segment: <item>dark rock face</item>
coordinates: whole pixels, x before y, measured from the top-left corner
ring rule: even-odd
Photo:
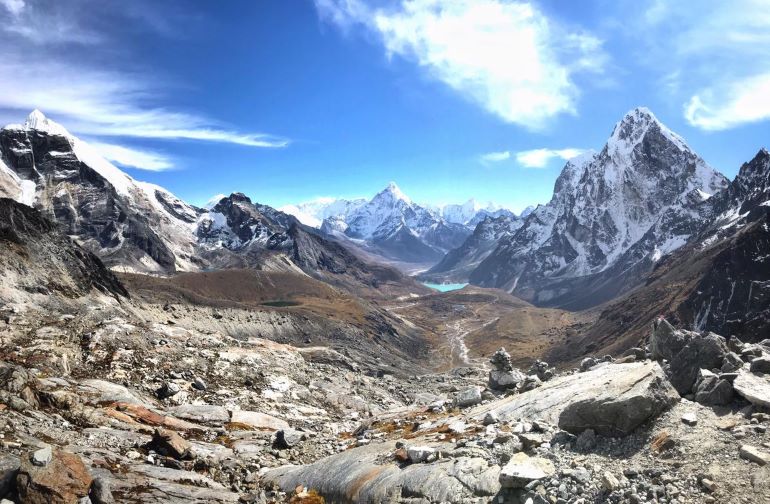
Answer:
[[[695,401],[707,405],[728,405],[734,400],[734,390],[732,385],[728,380],[720,378],[716,375],[712,373],[704,373],[701,369],[701,375],[693,389],[695,393]]]
[[[110,295],[127,297],[128,293],[120,282],[95,255],[83,249],[61,233],[56,225],[44,217],[36,210],[9,199],[0,198],[0,264],[0,271],[7,268],[23,275],[20,288],[39,293],[56,292],[69,297],[84,295],[92,289],[96,289]]]
[[[573,301],[580,308],[600,303],[636,286],[661,256],[682,245],[696,229],[690,216],[702,202],[701,192],[712,194],[726,186],[726,180],[687,147],[681,139],[669,131],[645,109],[636,109],[628,114],[616,127],[603,150],[597,154],[569,161],[555,184],[553,199],[549,203],[534,210],[515,233],[501,240],[498,246],[470,275],[471,284],[503,288],[539,305],[567,306]],[[616,280],[620,272],[626,273],[620,282]]]
[[[257,206],[246,196],[242,193],[234,193],[227,197],[222,199],[213,207],[212,211],[223,216],[226,225],[219,224],[210,218],[204,221],[198,229],[198,238],[205,243],[220,243],[225,247],[231,250],[243,249],[255,243],[264,245],[275,234],[285,230],[282,225],[271,217],[276,217],[263,214]]]
[[[717,252],[695,288],[684,303],[684,308],[693,313],[694,325],[700,329],[711,330],[719,333],[740,335],[750,341],[757,341],[770,331],[770,264],[766,251],[770,249],[770,207],[765,205],[770,187],[770,153],[763,149],[748,163],[744,164],[736,178],[725,191],[714,197],[710,211],[711,221],[694,241],[706,253],[713,247]]]
[[[110,266],[136,264],[145,254],[163,270],[174,271],[176,263],[174,254],[152,224],[159,219],[150,212],[138,212],[126,193],[121,193],[122,185],[131,183],[130,178],[121,173],[111,183],[106,177],[84,162],[75,150],[78,141],[62,131],[38,129],[31,125],[24,128],[8,128],[0,130],[0,159],[21,178],[33,182],[37,186],[35,207],[48,218],[60,224],[66,234],[78,237],[85,247],[97,254]],[[184,210],[164,196],[162,204],[178,215],[183,215]],[[188,222],[194,216],[184,215]]]

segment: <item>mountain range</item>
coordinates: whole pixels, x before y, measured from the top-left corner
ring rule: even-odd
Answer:
[[[185,271],[243,267],[274,271],[289,271],[312,276],[358,289],[387,292],[388,285],[406,286],[419,292],[423,287],[389,267],[369,264],[337,243],[322,236],[319,232],[301,224],[296,218],[265,205],[256,204],[239,192],[220,198],[211,208],[203,209],[186,203],[162,187],[137,181],[103,158],[85,142],[35,109],[23,124],[10,125],[0,130],[0,195],[35,207],[46,218],[59,224],[66,234],[103,260],[108,267],[118,271],[161,274]]]
[[[611,315],[616,306],[649,296],[649,290],[685,277],[691,287],[668,308],[651,303],[696,328],[727,330],[764,327],[768,274],[761,252],[765,238],[770,170],[767,151],[761,150],[731,182],[710,166],[647,109],[637,107],[618,121],[603,149],[569,160],[556,181],[551,201],[519,215],[494,207],[481,208],[473,202],[438,209],[416,204],[393,183],[369,200],[328,200],[296,208],[314,215],[316,227],[302,223],[296,216],[250,200],[241,192],[218,198],[204,209],[188,204],[160,186],[134,180],[58,124],[34,110],[25,123],[0,129],[0,195],[33,207],[114,271],[167,274],[183,271],[244,268],[306,275],[349,290],[374,296],[427,292],[417,281],[383,262],[422,264],[433,266],[417,278],[424,281],[466,283],[503,289],[535,305],[580,310],[600,305]]]
[[[302,204],[285,206],[282,210],[295,216],[305,224],[318,228],[327,234],[342,240],[352,247],[362,247],[369,253],[386,260],[425,265],[429,266],[439,261],[448,251],[457,247],[471,234],[477,224],[488,217],[516,217],[511,211],[490,203],[483,207],[472,199],[463,204],[452,204],[439,207],[417,204],[402,192],[394,181],[369,200],[361,198],[351,200],[324,198]]]
[[[463,280],[482,286],[501,288],[535,304],[581,309],[607,301],[638,285],[661,258],[686,244],[708,217],[709,198],[729,186],[727,179],[704,161],[677,135],[660,122],[648,109],[638,108],[629,112],[614,128],[607,142],[599,152],[588,153],[567,162],[555,184],[553,197],[548,203],[539,206],[521,222],[499,223],[494,233],[484,232],[490,223],[426,274],[434,279]]]

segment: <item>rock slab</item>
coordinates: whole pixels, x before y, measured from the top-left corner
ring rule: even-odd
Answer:
[[[513,455],[509,461],[502,469],[499,476],[500,485],[504,488],[523,488],[531,482],[552,476],[556,472],[553,464],[548,460],[536,457],[530,457],[524,453],[520,452]]]
[[[770,379],[749,372],[741,371],[733,383],[734,390],[754,405],[770,408]]]
[[[508,397],[491,405],[476,408],[470,414],[481,419],[491,410],[503,421],[511,421],[517,418],[539,418],[551,423],[557,423],[562,430],[578,434],[589,428],[602,435],[623,436],[628,434],[641,424],[665,411],[679,400],[679,396],[666,378],[661,367],[656,362],[637,362],[602,366],[583,373],[555,378],[535,390]]]

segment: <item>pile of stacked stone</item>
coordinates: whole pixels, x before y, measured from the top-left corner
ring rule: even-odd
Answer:
[[[489,374],[489,388],[495,390],[507,390],[516,389],[519,385],[525,381],[526,376],[520,371],[513,367],[510,355],[504,348],[499,348],[489,360],[493,367]]]

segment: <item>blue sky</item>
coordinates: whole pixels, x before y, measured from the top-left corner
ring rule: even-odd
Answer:
[[[548,200],[565,158],[583,149],[600,149],[618,119],[632,107],[644,104],[709,162],[730,177],[763,146],[770,144],[770,9],[766,0],[710,1],[607,1],[403,0],[290,0],[129,2],[0,0],[0,121],[19,122],[35,107],[92,143],[136,178],[160,184],[199,205],[215,194],[241,190],[256,200],[277,206],[323,197],[370,196],[393,179],[416,201],[439,204],[475,198],[519,208]]]

